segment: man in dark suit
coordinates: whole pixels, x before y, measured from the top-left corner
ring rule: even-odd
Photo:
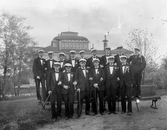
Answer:
[[[127,57],[125,55],[121,55],[123,56],[120,56],[121,62],[122,63],[119,70],[120,85],[121,89],[121,99],[122,113],[123,115],[126,111],[126,98],[125,98],[127,95],[128,106],[127,104],[128,108],[128,112],[127,115],[131,115],[132,113],[132,99],[131,101],[132,91],[131,93],[132,89],[132,86],[134,81],[133,76],[133,71],[131,67],[127,62]]]
[[[53,65],[54,71],[52,71],[51,76],[51,84],[52,85],[48,86],[48,94],[50,94],[50,98],[51,106],[52,117],[53,121],[57,121],[57,117],[61,117],[61,113],[62,97],[62,87],[61,74],[62,76],[61,72],[59,72],[60,67],[60,63],[58,62],[54,62]],[[55,109],[55,100],[57,103],[57,112]]]
[[[105,67],[108,63],[108,58],[111,54],[111,48],[107,46],[105,48],[105,55],[102,56],[100,60],[100,67],[104,69]],[[104,102],[103,107],[104,105],[104,110],[106,110],[105,106],[107,97],[106,92],[106,90],[105,88],[104,93]],[[106,85],[105,83],[104,86],[106,88]]]
[[[79,52],[80,58],[78,59],[85,59],[85,52],[86,51],[82,50],[80,51]]]
[[[39,50],[38,52],[39,56],[38,57],[34,59],[33,66],[33,72],[36,85],[36,90],[37,98],[39,101],[40,103],[42,99],[41,100],[40,89],[40,82],[42,86],[42,90],[43,100],[44,102],[46,98],[46,94],[45,81],[45,62],[46,62],[44,58],[43,59],[44,50]]]
[[[74,74],[71,70],[72,66],[70,63],[67,63],[63,66],[65,66],[65,72],[62,73],[62,82],[63,86],[62,91],[63,99],[65,103],[65,112],[67,119],[72,118],[73,118],[74,108],[74,104],[73,106],[74,102],[75,86],[73,85],[74,79]]]
[[[95,68],[94,67],[94,65],[92,61],[94,60],[92,59],[99,59],[100,61],[100,57],[97,56],[97,50],[93,48],[92,50],[91,48],[91,51],[92,57],[88,58],[86,63],[86,67],[89,69]]]
[[[70,63],[72,66],[71,71],[75,73],[75,72],[79,65],[79,62],[77,58],[76,60],[76,51],[75,50],[71,50],[70,53],[70,59],[65,63]]]
[[[123,55],[122,50],[123,47],[121,46],[119,47],[117,47],[117,55],[115,55],[115,63],[119,68],[121,64],[120,56],[122,56]],[[117,92],[116,93],[117,97],[120,97],[120,84],[118,80],[117,85],[118,83]]]
[[[99,103],[100,113],[102,116],[104,112],[103,108],[103,104],[104,90],[104,83],[105,77],[104,70],[102,68],[101,69],[99,65],[100,61],[99,59],[93,59],[94,69],[93,67],[90,71],[90,77],[92,78],[90,82],[91,82],[92,93],[93,99],[93,111],[95,116],[97,113],[97,94],[99,97]]]
[[[120,56],[123,55],[122,50],[123,47],[121,46],[119,47],[117,47],[117,51],[118,51],[116,56],[115,54],[115,62],[119,67],[121,65]]]
[[[116,94],[117,86],[118,88],[117,82],[119,79],[119,75],[118,66],[115,64],[114,63],[115,57],[113,56],[109,56],[108,59],[108,66],[107,64],[104,70],[105,72],[105,85],[106,85],[105,87],[107,96],[108,106],[109,113],[107,114],[111,114],[112,113],[117,114],[116,111]],[[111,100],[112,101],[112,105],[111,102]],[[112,100],[111,99],[112,97]]]
[[[66,71],[65,70],[64,64],[66,63],[65,58],[65,53],[64,52],[60,52],[59,55],[60,68],[60,72]]]
[[[51,79],[52,73],[54,70],[53,65],[55,61],[53,58],[54,53],[52,52],[54,51],[49,51],[48,54],[49,59],[46,61],[45,69],[46,75],[46,82],[47,92],[48,94],[48,89],[51,85]]]
[[[102,56],[100,60],[100,64],[101,68],[105,68],[105,67],[108,63],[108,57],[111,56],[111,48],[109,47],[105,47],[105,55]]]
[[[89,80],[89,72],[87,68],[85,67],[86,63],[86,60],[85,59],[81,59],[79,60],[80,66],[76,71],[75,74],[75,80],[74,85],[77,86],[77,98],[78,102],[77,111],[78,118],[80,117],[82,113],[83,100],[85,97],[86,105],[86,109],[85,111],[86,115],[89,115],[90,109],[90,95]]]
[[[128,61],[131,65],[134,73],[134,78],[135,82],[133,86],[134,90],[134,95],[136,98],[140,98],[141,92],[141,85],[142,73],[146,66],[146,62],[144,56],[140,55],[140,49],[138,48],[134,48],[134,55],[130,56],[130,57]]]

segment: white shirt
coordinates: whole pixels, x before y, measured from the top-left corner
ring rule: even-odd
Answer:
[[[52,68],[53,62],[54,61],[50,60],[50,68]]]
[[[70,61],[72,61],[72,66],[75,67],[75,59]]]
[[[68,82],[70,82],[71,79],[70,78],[71,74],[69,73],[67,74],[68,78]]]
[[[86,71],[83,67],[82,70],[82,71],[85,77],[86,77]]]
[[[113,74],[113,66],[111,66],[109,67],[110,71],[110,74]]]
[[[124,75],[125,72],[125,66],[122,67],[123,73]]]
[[[60,74],[56,73],[55,74],[56,81],[58,81],[59,75]]]
[[[64,62],[60,62],[61,66],[62,69]]]
[[[96,68],[95,71],[96,75],[98,72],[98,68]]]
[[[43,61],[44,60],[40,59],[41,63],[41,65],[43,65]]]

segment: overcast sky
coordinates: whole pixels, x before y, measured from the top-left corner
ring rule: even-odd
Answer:
[[[165,53],[167,49],[167,43],[166,45],[167,38],[166,36],[167,32],[167,22],[162,21],[167,19],[167,0],[0,0],[0,9],[5,10],[22,17],[26,17],[27,19],[25,23],[26,25],[30,25],[35,28],[31,31],[31,35],[37,39],[35,40],[39,43],[38,46],[48,46],[51,44],[51,40],[60,33],[64,31],[72,31],[79,32],[79,36],[84,36],[88,38],[90,42],[90,44],[94,44],[97,49],[102,49],[103,45],[102,41],[106,32],[110,31],[110,34],[106,37],[109,41],[108,45],[112,48],[116,48],[116,47],[121,45],[125,46],[125,41],[127,38],[128,33],[132,28],[137,27],[144,28],[148,28],[148,31],[154,35],[155,39],[160,45],[161,52]]]

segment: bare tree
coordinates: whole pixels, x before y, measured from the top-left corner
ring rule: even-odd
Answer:
[[[149,71],[151,65],[153,68],[154,57],[155,57],[158,46],[158,44],[155,44],[155,40],[154,39],[153,34],[148,32],[147,28],[145,29],[137,28],[135,28],[131,30],[128,35],[129,35],[127,41],[126,39],[126,43],[129,49],[133,51],[133,48],[136,47],[140,48],[141,52],[141,54],[145,57],[147,65],[143,73],[142,80],[142,84],[144,84],[145,74],[148,70]]]

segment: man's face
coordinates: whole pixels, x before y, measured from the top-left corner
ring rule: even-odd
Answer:
[[[118,49],[117,53],[120,54],[122,53],[121,49]]]
[[[122,58],[121,61],[122,64],[126,64],[127,59],[126,58]]]
[[[48,54],[49,59],[52,59],[53,58],[53,54]]]
[[[56,72],[58,72],[60,68],[60,66],[58,65],[54,65],[54,68]]]
[[[70,55],[71,59],[75,59],[75,53],[70,53]]]
[[[80,53],[80,57],[84,58],[82,57],[84,57],[84,53]]]
[[[114,62],[114,59],[110,58],[109,60],[108,58],[108,63],[111,64],[115,63]]]
[[[66,69],[67,72],[71,72],[71,67],[67,66]]]
[[[111,50],[109,49],[105,49],[105,53],[106,55],[110,55]]]
[[[86,63],[86,62],[81,61],[80,64],[81,67],[85,67]]]
[[[96,50],[94,51],[92,51],[92,55],[95,56],[96,56]]]
[[[135,49],[134,52],[137,56],[138,55],[140,51]]]
[[[64,60],[65,56],[63,55],[59,55],[59,57],[60,61]]]
[[[42,58],[44,54],[45,53],[41,52],[39,53],[39,57],[41,57]]]
[[[97,67],[99,66],[99,62],[98,61],[94,61],[94,66]]]

